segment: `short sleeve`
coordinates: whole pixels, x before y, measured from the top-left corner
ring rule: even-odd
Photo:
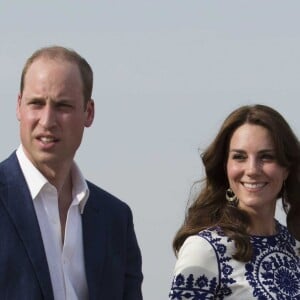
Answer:
[[[211,244],[205,239],[199,236],[189,236],[186,240],[178,252],[178,258],[175,266],[174,273],[169,299],[185,300],[186,299],[213,299],[216,294],[219,282],[219,273],[218,262],[215,251]]]

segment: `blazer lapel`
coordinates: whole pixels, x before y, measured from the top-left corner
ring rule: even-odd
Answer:
[[[53,294],[49,270],[43,244],[38,222],[30,194],[15,154],[13,154],[6,162],[3,166],[1,177],[0,194],[0,198],[12,220],[28,254],[30,260],[36,273],[37,280],[38,280],[44,295],[45,295],[45,299],[54,299]],[[3,180],[5,177],[5,183]]]
[[[100,291],[99,291],[103,265],[105,256],[106,248],[107,228],[104,214],[100,212],[99,208],[95,203],[99,201],[93,201],[92,191],[87,202],[82,216],[83,236],[85,262],[86,274],[90,298],[91,299],[98,299],[94,296],[99,295]]]

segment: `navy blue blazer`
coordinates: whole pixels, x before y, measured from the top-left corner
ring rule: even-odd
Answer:
[[[141,256],[134,230],[131,210],[127,205],[88,181],[90,193],[82,218],[85,265],[90,300],[142,300],[141,283],[142,285]],[[38,222],[29,190],[26,183],[15,153],[13,153],[9,158],[0,163],[0,300],[36,300],[40,299],[53,300],[53,293],[48,266]]]

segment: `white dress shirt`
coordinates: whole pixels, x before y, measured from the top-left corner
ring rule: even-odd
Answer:
[[[23,173],[30,191],[40,228],[50,273],[50,276],[55,300],[83,300],[88,299],[88,291],[85,272],[82,231],[81,215],[83,212],[89,193],[88,187],[79,169],[75,163],[72,167],[72,202],[69,208],[66,221],[64,242],[62,243],[60,218],[58,207],[58,197],[56,188],[48,182],[48,181],[34,166],[24,153],[22,145],[20,145],[16,153]]]

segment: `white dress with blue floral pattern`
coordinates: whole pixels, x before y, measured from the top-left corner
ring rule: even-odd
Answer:
[[[238,261],[231,257],[235,250],[234,242],[223,234],[221,230],[217,228],[204,230],[197,235],[188,237],[182,246],[178,254],[171,290],[169,295],[169,299],[184,300],[224,299],[245,300],[255,299],[264,300],[300,300],[300,260],[298,254],[300,243],[293,238],[289,233],[286,227],[278,223],[278,234],[271,236],[251,236],[250,239],[254,249],[253,259],[246,263]]]

